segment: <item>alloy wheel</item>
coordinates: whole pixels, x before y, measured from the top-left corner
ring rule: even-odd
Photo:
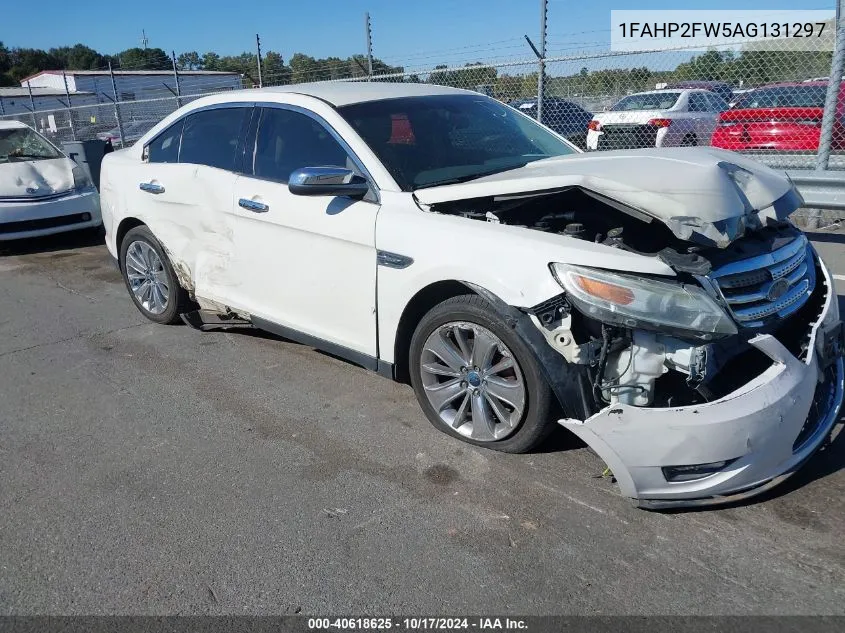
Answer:
[[[170,294],[169,282],[164,264],[155,249],[147,242],[139,240],[131,243],[126,251],[125,268],[131,290],[139,304],[143,309],[152,314],[161,314],[167,307]]]
[[[451,322],[438,327],[425,341],[419,363],[419,369],[426,397],[443,423],[462,435],[481,442],[491,442],[506,438],[516,430],[522,418],[526,404],[526,388],[522,373],[514,356],[502,340],[485,327],[470,322]]]

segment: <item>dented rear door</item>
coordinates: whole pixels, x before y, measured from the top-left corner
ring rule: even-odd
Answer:
[[[251,103],[209,107],[195,111],[160,134],[144,148],[147,160],[138,166],[136,183],[131,183],[127,204],[150,228],[167,252],[181,285],[197,297],[239,307],[238,284],[233,274],[237,250],[233,243],[229,212],[231,208],[234,184],[239,163],[237,159],[253,109]]]

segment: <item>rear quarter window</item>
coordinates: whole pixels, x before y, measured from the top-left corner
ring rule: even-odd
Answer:
[[[681,94],[680,92],[666,92],[664,93],[655,93],[632,95],[625,97],[616,103],[611,109],[613,111],[656,110],[665,110],[674,107],[678,100]]]

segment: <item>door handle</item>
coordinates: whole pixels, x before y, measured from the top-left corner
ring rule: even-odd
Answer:
[[[261,213],[265,212],[269,210],[269,206],[263,203],[243,198],[240,198],[238,202],[239,206],[243,208],[257,213]]]
[[[164,186],[156,183],[148,182],[143,182],[139,184],[139,188],[143,191],[150,193],[157,194],[163,193],[165,190]]]

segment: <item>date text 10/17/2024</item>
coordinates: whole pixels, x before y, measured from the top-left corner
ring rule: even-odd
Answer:
[[[528,624],[523,619],[491,617],[477,617],[473,618],[465,617],[448,618],[430,617],[405,617],[401,618],[379,617],[358,617],[354,618],[308,618],[307,625],[309,630],[387,630],[406,631],[429,630],[517,630],[528,631]]]

